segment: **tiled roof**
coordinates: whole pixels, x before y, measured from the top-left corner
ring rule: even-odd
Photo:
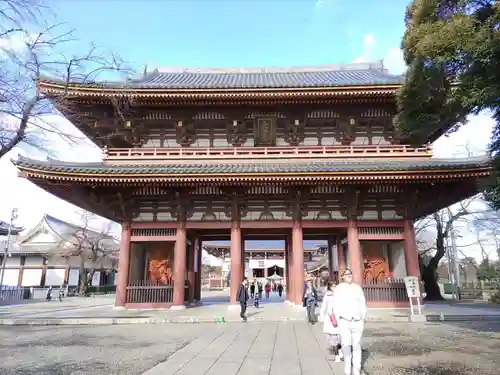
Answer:
[[[242,89],[275,88],[298,88],[354,86],[385,85],[397,85],[402,83],[403,77],[392,75],[385,69],[381,63],[366,63],[362,64],[351,64],[336,66],[322,66],[299,68],[266,68],[244,69],[185,69],[181,68],[164,70],[160,69],[147,73],[140,78],[130,80],[126,83],[109,82],[99,85],[106,87],[156,89]]]
[[[9,227],[9,223],[2,221],[0,221],[0,235],[2,235],[3,236],[8,234]],[[16,235],[20,233],[20,232],[24,230],[24,228],[15,226],[13,225],[11,229],[11,235]]]
[[[145,175],[151,174],[158,175],[177,175],[202,174],[213,175],[261,173],[265,174],[300,173],[363,172],[419,171],[424,170],[455,170],[474,168],[487,167],[491,160],[486,156],[468,158],[448,159],[433,158],[368,160],[364,159],[322,160],[305,161],[301,160],[284,162],[228,163],[158,164],[133,164],[107,165],[101,162],[97,163],[73,163],[50,160],[46,161],[38,161],[21,157],[13,163],[19,167],[33,169],[45,172],[59,172],[85,174],[134,175],[138,174]]]

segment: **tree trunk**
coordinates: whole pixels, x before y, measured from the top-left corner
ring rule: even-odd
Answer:
[[[81,260],[79,270],[79,282],[78,293],[81,297],[86,295],[87,287],[87,269],[86,271],[84,260]]]
[[[425,300],[430,301],[439,301],[444,300],[439,287],[438,283],[438,279],[437,270],[439,263],[444,256],[445,252],[445,241],[444,243],[445,236],[443,233],[443,228],[439,221],[437,222],[437,227],[436,246],[437,250],[435,255],[431,259],[428,265],[424,266],[422,274],[422,280],[424,284],[424,287],[426,294]]]
[[[424,284],[424,287],[426,295],[425,300],[430,301],[437,301],[444,300],[441,294],[441,292],[438,284],[437,269],[429,265],[424,267],[422,274],[422,280]]]

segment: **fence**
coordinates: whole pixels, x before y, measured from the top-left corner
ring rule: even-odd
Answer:
[[[375,283],[364,283],[362,287],[364,292],[365,296],[367,302],[408,302],[408,297],[404,281],[402,280],[387,280],[387,281]]]
[[[12,303],[12,302],[21,301],[24,299],[28,299],[29,297],[29,288],[26,288],[14,286],[3,286],[1,287],[0,296],[0,301]]]
[[[134,281],[129,284],[126,289],[126,302],[130,304],[139,304],[143,303],[152,304],[167,304],[173,302],[173,282],[171,281],[167,284],[145,280],[137,280],[139,281]],[[189,296],[189,287],[185,284],[185,300],[187,300]]]

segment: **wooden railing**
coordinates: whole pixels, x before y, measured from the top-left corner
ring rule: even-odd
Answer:
[[[104,158],[107,160],[120,161],[143,160],[205,160],[210,159],[214,160],[221,159],[260,159],[321,158],[382,157],[386,158],[395,157],[432,157],[432,145],[421,147],[413,147],[406,145],[354,145],[352,146],[318,146],[284,147],[244,147],[222,148],[201,148],[197,147],[185,148],[110,148],[104,150]]]
[[[146,303],[150,304],[171,303],[173,302],[173,281],[166,284],[144,280],[137,280],[139,281],[134,281],[129,284],[126,289],[126,302],[130,304],[135,304]],[[186,284],[185,289],[185,298],[187,298],[189,294],[189,288]]]
[[[408,297],[405,285],[403,280],[388,280],[387,282],[379,283],[363,283],[363,286],[362,286],[365,296],[367,302],[408,302]]]

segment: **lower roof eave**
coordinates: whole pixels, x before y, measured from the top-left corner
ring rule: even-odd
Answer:
[[[193,183],[202,184],[225,183],[245,183],[268,182],[281,183],[298,182],[302,183],[313,182],[332,182],[330,181],[349,183],[353,182],[366,183],[385,181],[412,182],[427,182],[431,180],[448,180],[470,178],[485,178],[491,174],[490,168],[444,171],[409,171],[366,173],[356,172],[352,173],[290,174],[253,174],[231,175],[142,175],[134,176],[120,175],[96,176],[92,174],[54,174],[20,170],[22,176],[32,180],[41,180],[59,185],[68,182],[86,184],[121,184],[136,185],[146,183],[188,184]]]

